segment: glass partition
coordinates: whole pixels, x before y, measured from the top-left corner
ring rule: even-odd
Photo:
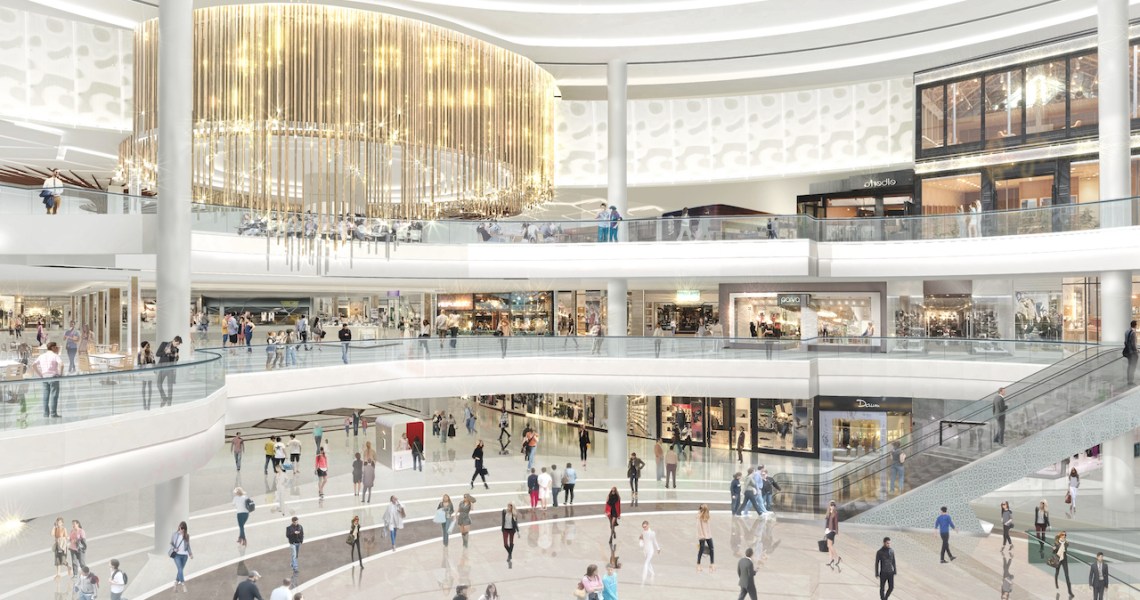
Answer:
[[[1023,70],[1016,69],[998,73],[990,74],[985,77],[986,110],[985,115],[985,136],[987,141],[1002,140],[1006,138],[1020,137],[1023,132],[1022,128],[1024,95],[1023,90]]]

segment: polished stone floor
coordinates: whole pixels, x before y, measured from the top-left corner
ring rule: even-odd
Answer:
[[[539,465],[574,463],[580,477],[576,506],[535,514],[526,511],[513,569],[508,569],[497,526],[498,512],[508,501],[527,506],[523,462],[516,452],[502,457],[488,451],[491,489],[475,489],[475,531],[466,552],[456,535],[445,552],[430,518],[443,492],[457,500],[468,489],[474,438],[463,430],[445,446],[429,447],[425,471],[378,472],[374,503],[362,505],[353,494],[348,464],[367,438],[344,433],[338,414],[296,415],[307,460],[312,451],[311,425],[321,422],[331,443],[331,475],[324,500],[318,499],[312,470],[301,468],[281,486],[262,473],[261,445],[278,423],[247,424],[240,428],[249,441],[243,470],[238,474],[226,448],[191,477],[191,527],[195,556],[187,568],[189,593],[175,595],[169,590],[174,570],[168,557],[152,554],[153,489],[133,490],[61,516],[83,521],[91,541],[87,561],[105,581],[110,558],[119,558],[132,579],[127,598],[230,599],[235,583],[251,568],[262,571],[264,597],[290,572],[284,529],[291,515],[299,516],[307,532],[297,584],[308,599],[452,597],[453,585],[497,583],[504,598],[571,598],[573,582],[589,563],[605,564],[611,557],[601,502],[612,485],[628,496],[624,469],[605,466],[606,437],[596,434],[587,468],[581,468],[573,428],[540,422]],[[774,523],[732,518],[726,512],[728,478],[741,467],[724,451],[702,450],[679,468],[679,489],[665,489],[654,480],[652,460],[642,482],[641,507],[628,507],[616,544],[623,598],[687,598],[735,594],[735,560],[748,544],[763,549],[766,556],[759,569],[761,597],[822,598],[875,598],[871,559],[884,531],[844,525],[842,572],[829,569],[814,548],[823,526],[817,519],[782,513]],[[960,559],[950,565],[937,564],[937,536],[932,533],[886,532],[897,540],[901,571],[895,598],[1000,597],[1004,572],[996,538],[956,537]],[[0,546],[0,599],[71,598],[69,581],[52,577],[47,519],[30,522],[24,531]],[[703,501],[714,509],[714,531],[721,571],[697,575],[694,508]],[[1008,565],[1013,598],[1053,598],[1050,576],[1026,563],[1021,546]],[[657,577],[642,588],[635,530],[642,517],[653,522],[665,549],[656,560]],[[379,529],[386,498],[396,493],[407,506],[409,525],[399,536],[400,550],[389,553],[385,532]],[[230,500],[234,485],[245,486],[259,506],[247,526],[248,548],[235,545],[236,525]],[[353,515],[359,515],[365,528],[365,570],[351,569],[344,538]],[[818,461],[765,455],[753,457],[777,471],[811,472],[820,469]],[[490,449],[498,413],[481,409],[480,423]],[[651,442],[630,439],[630,449],[651,458]],[[1079,597],[1091,597],[1087,586],[1074,586]],[[463,405],[455,400],[447,408],[459,416]],[[514,418],[511,429],[521,433],[522,419]],[[1121,587],[1108,597],[1129,597]],[[272,510],[283,499],[284,513]],[[1073,571],[1075,584],[1086,574]]]

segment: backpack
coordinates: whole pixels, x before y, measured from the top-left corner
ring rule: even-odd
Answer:
[[[256,508],[256,504],[252,498],[247,497],[245,500],[245,506],[246,510],[250,513],[254,512]]]
[[[568,475],[564,473],[561,478],[561,483],[563,487],[567,486],[569,483],[569,477]]]
[[[114,578],[115,574],[122,574],[122,585],[126,585],[129,579],[127,574],[121,570],[115,570],[112,574],[111,582],[114,583]]]

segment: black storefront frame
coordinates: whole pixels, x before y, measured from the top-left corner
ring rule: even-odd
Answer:
[[[909,433],[913,433],[914,429],[913,409],[914,397],[844,396],[820,395],[815,397],[815,426],[816,432],[815,447],[817,459],[822,456],[824,428],[822,418],[823,413],[845,412],[861,412],[904,413],[909,415]],[[889,441],[884,439],[872,451],[878,451]]]
[[[1095,138],[1098,134],[1098,124],[1072,127],[1071,103],[1072,99],[1072,61],[1076,58],[1096,54],[1095,50],[1084,49],[1040,59],[972,73],[968,75],[929,83],[916,86],[915,125],[915,158],[920,160],[967,154],[987,150],[1035,146],[1051,142]],[[1031,68],[1063,60],[1065,65],[1064,89],[1065,97],[1065,127],[1059,131],[1034,134],[1027,134],[1028,111],[1025,102],[1027,71]],[[1008,72],[1019,69],[1021,76],[1021,126],[1019,135],[987,140],[986,131],[986,80],[989,76]],[[947,146],[949,103],[948,89],[950,85],[970,80],[979,78],[980,101],[983,106],[980,116],[980,138],[978,142]],[[923,92],[941,86],[943,91],[942,116],[942,146],[925,150],[922,146]],[[1130,118],[1130,130],[1135,131],[1140,129],[1140,118]],[[1135,46],[1140,46],[1140,38],[1130,39],[1130,53]]]

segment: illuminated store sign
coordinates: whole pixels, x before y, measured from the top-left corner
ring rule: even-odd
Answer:
[[[777,297],[777,304],[782,308],[799,308],[807,305],[810,301],[810,294],[779,294]]]
[[[699,303],[701,300],[701,294],[700,290],[679,290],[676,292],[675,301],[678,303]]]

